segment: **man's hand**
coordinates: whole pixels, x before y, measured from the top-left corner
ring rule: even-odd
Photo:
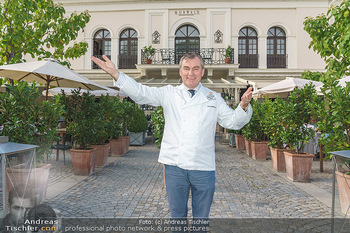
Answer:
[[[105,61],[102,60],[93,56],[89,58],[95,63],[103,70],[107,73],[111,75],[114,80],[117,81],[119,76],[119,73],[117,69],[116,68],[115,64],[105,55],[102,56]]]
[[[250,87],[249,87],[247,91],[245,92],[241,98],[240,106],[246,111],[246,108],[247,110],[248,105],[252,99],[252,89],[254,88]]]

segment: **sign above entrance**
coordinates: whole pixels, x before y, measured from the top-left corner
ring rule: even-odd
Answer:
[[[198,10],[175,10],[175,15],[184,16],[186,16],[199,15],[200,11]]]

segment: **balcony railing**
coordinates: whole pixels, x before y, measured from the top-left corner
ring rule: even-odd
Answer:
[[[155,53],[152,57],[152,64],[178,64],[180,60],[184,53],[185,52],[176,52],[175,49],[156,49]],[[204,60],[205,64],[224,64],[225,62],[224,52],[225,54],[225,48],[203,48],[198,51]],[[143,48],[141,51],[141,64],[145,64],[145,54]],[[231,61],[232,65],[234,62],[234,58],[233,60],[234,55],[232,53]]]
[[[259,56],[258,54],[239,54],[238,57],[239,68],[258,68]]]
[[[287,68],[287,57],[289,57],[285,54],[281,54],[283,55],[267,55],[267,68]]]
[[[137,55],[118,55],[118,68],[121,69],[136,69],[137,59]]]
[[[173,49],[156,49],[155,53],[152,57],[152,64],[158,64],[156,65],[165,64],[178,64],[180,60],[184,53],[182,52],[177,52]],[[204,59],[206,65],[217,64],[225,64],[225,59],[224,55],[225,51],[225,48],[203,48],[198,51]],[[244,55],[240,54],[238,57],[239,68],[259,68],[259,55]],[[285,55],[267,55],[267,68],[287,68],[287,63],[288,55],[284,54]],[[137,62],[137,55],[128,56],[126,55],[118,55],[118,69],[135,69]],[[145,54],[143,48],[141,51],[141,64],[145,64]],[[91,62],[92,69],[100,69],[96,64]],[[234,64],[234,55],[232,53],[231,64]],[[102,55],[96,55],[96,57],[102,59]],[[111,59],[111,55],[107,55],[108,58]]]

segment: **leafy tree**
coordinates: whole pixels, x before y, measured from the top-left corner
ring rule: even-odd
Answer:
[[[292,150],[296,150],[297,153],[301,153],[302,150],[309,140],[314,137],[314,133],[313,129],[307,127],[307,125],[311,119],[311,115],[310,110],[307,103],[311,97],[316,95],[315,90],[313,85],[308,84],[302,89],[296,89],[292,92],[290,94],[285,104],[282,105],[281,123],[284,130],[282,139]]]
[[[110,122],[111,124],[111,118],[112,104],[112,100],[108,93],[107,95],[101,95],[97,104],[97,108],[96,110],[98,115],[97,119],[99,119],[97,121],[93,123],[95,128],[95,130],[93,133],[93,137],[94,139],[92,143],[94,145],[101,145],[105,144],[108,139],[109,135],[109,131],[111,127]]]
[[[134,105],[134,103],[130,102],[125,98],[119,103],[121,103],[120,108],[121,106],[121,111],[120,109],[121,115],[120,121],[121,125],[121,135],[119,136],[128,136],[129,126],[133,115],[135,110]]]
[[[307,70],[302,73],[302,78],[304,79],[311,80],[315,81],[324,82],[325,78],[325,76],[324,72],[318,72],[320,71],[315,72],[309,71],[311,70]]]
[[[5,136],[9,136],[9,140],[12,142],[38,145],[37,153],[37,162],[42,162],[45,156],[49,151],[51,145],[54,140],[57,139],[56,129],[60,115],[62,114],[62,108],[59,96],[55,96],[52,100],[46,101],[40,101],[41,94],[37,87],[35,87],[35,81],[32,85],[25,82],[19,82],[15,85],[6,85],[8,91],[0,94],[0,135]]]
[[[131,118],[130,124],[128,126],[128,130],[131,132],[146,132],[148,128],[148,121],[143,110],[138,107],[138,105],[134,105],[134,112]]]
[[[108,107],[106,112],[108,116],[107,115],[108,123],[108,139],[118,139],[118,138],[121,134],[122,126],[121,122],[123,111],[122,103],[117,96],[116,96],[111,99],[110,100],[110,106]]]
[[[94,143],[96,132],[99,126],[97,125],[99,122],[98,104],[95,101],[95,96],[88,92],[80,93],[80,89],[76,89],[72,91],[72,95],[68,96],[63,92],[61,96],[61,103],[64,107],[65,112],[63,116],[67,121],[67,134],[72,135],[76,144],[78,149],[89,149],[92,144]]]
[[[263,105],[257,101],[253,99],[251,103],[253,110],[253,114],[251,119],[248,124],[245,125],[242,129],[242,135],[243,135],[245,139],[249,140],[258,141],[265,141],[267,140],[267,136],[264,131],[263,128],[263,122],[265,119],[265,114],[263,110]]]
[[[322,132],[322,137],[319,141],[324,145],[325,152],[344,150],[350,150],[350,82],[344,87],[339,86],[337,81],[333,81],[335,82],[330,84],[326,83],[322,89],[321,87],[323,97],[317,96],[311,96],[308,103],[309,107],[312,111],[313,116],[317,121],[317,125],[318,129]]]
[[[279,149],[284,149],[285,142],[284,137],[286,132],[282,123],[282,118],[284,114],[282,111],[287,103],[285,100],[278,97],[274,100],[270,99],[267,96],[262,103],[261,107],[264,117],[262,121],[262,127],[264,131],[267,135],[269,139],[269,146]]]
[[[312,111],[313,116],[317,121],[317,127],[322,133],[322,137],[319,142],[324,145],[325,152],[350,149],[350,86],[348,83],[346,87],[340,87],[337,80],[345,75],[349,75],[350,61],[350,50],[348,49],[350,44],[350,0],[344,0],[338,5],[332,5],[326,14],[322,14],[313,18],[309,17],[304,22],[304,29],[309,33],[312,40],[309,45],[325,60],[327,71],[323,76],[316,73],[308,72],[304,75],[314,80],[320,77],[320,81],[324,82],[324,86],[321,89],[323,97],[311,96],[313,98],[308,98],[309,102],[309,107]],[[347,164],[350,168],[350,163],[348,160]]]
[[[0,64],[6,64],[19,63],[25,61],[24,55],[29,54],[32,58],[36,57],[40,60],[44,58],[52,57],[58,60],[65,61],[61,63],[69,66],[71,64],[66,60],[77,58],[86,53],[88,44],[84,42],[69,44],[72,41],[76,40],[78,34],[86,25],[90,21],[90,16],[87,11],[79,14],[75,12],[67,17],[65,10],[60,4],[56,4],[51,0],[37,0],[33,1],[21,0],[4,0],[2,4],[0,2]]]
[[[163,108],[161,107],[157,107],[157,109],[151,113],[151,122],[152,122],[154,126],[155,136],[155,142],[158,146],[158,148],[160,148],[162,139],[163,137],[164,129],[165,125],[165,121],[164,117]]]
[[[308,48],[312,48],[325,60],[327,71],[324,80],[319,81],[327,81],[330,79],[336,79],[340,78],[349,71],[350,63],[350,50],[348,49],[350,44],[350,0],[344,0],[338,5],[332,5],[327,12],[327,14],[321,14],[315,17],[308,17],[304,22],[304,30],[308,33],[312,39]]]

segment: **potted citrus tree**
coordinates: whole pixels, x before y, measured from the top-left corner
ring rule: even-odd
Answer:
[[[119,97],[113,97],[110,101],[110,110],[106,113],[108,113],[108,117],[107,130],[110,148],[110,155],[114,157],[117,157],[122,156],[123,141],[120,137],[122,129],[122,123],[121,125],[123,111],[122,102],[117,98]]]
[[[39,202],[43,201],[46,195],[46,191],[51,164],[44,163],[44,159],[49,152],[52,142],[58,138],[56,128],[58,124],[59,118],[62,113],[62,107],[59,102],[59,96],[55,97],[48,101],[44,101],[40,100],[41,94],[36,86],[35,82],[30,85],[26,82],[19,82],[14,85],[6,85],[7,91],[0,94],[0,136],[9,136],[9,141],[17,143],[30,144],[39,146],[36,151],[35,166],[27,165],[33,162],[19,160],[19,164],[12,166],[6,168],[7,177],[11,176],[14,179],[6,186],[10,189],[27,181],[24,177],[28,178],[28,186],[36,190],[36,195],[41,198]],[[35,179],[29,179],[34,174]]]
[[[264,115],[264,117],[261,122],[264,132],[267,136],[269,140],[269,144],[271,155],[272,168],[278,172],[286,172],[285,163],[284,151],[292,151],[285,142],[284,137],[285,132],[284,127],[282,121],[284,114],[282,110],[287,102],[285,100],[277,97],[275,100],[272,100],[267,98],[261,103],[261,107]]]
[[[141,109],[136,105],[132,115],[130,123],[128,127],[129,132],[130,136],[130,145],[144,145],[145,143],[145,132],[147,131],[148,127],[148,121],[144,114],[144,111]]]
[[[234,50],[229,44],[225,50],[224,56],[225,58],[225,64],[231,64],[233,54]]]
[[[324,86],[321,90],[324,96],[324,101],[316,101],[316,113],[313,117],[316,119],[318,129],[322,132],[322,136],[319,142],[323,145],[326,152],[346,150],[350,150],[350,119],[349,108],[350,98],[349,91],[350,91],[348,82],[344,88],[338,85],[337,80],[345,75],[349,75],[349,50],[347,46],[343,46],[349,34],[348,28],[349,22],[349,11],[350,9],[348,1],[342,1],[337,4],[332,4],[326,14],[318,15],[314,17],[308,17],[304,22],[304,29],[311,36],[310,46],[323,58],[326,63],[326,73],[320,77],[320,81],[324,82]],[[350,194],[349,185],[350,181],[348,180],[346,185],[342,186],[340,181],[338,181],[339,194],[341,189],[347,192],[348,196],[344,196],[348,203],[341,203],[343,212],[348,213],[348,209],[350,202]],[[337,174],[337,178],[345,177],[345,172],[349,172],[349,167],[344,166],[344,170]],[[349,165],[349,161],[342,161],[346,164]],[[313,75],[315,79],[316,71]]]
[[[63,94],[62,99],[66,113],[65,119],[69,119],[67,127],[67,134],[71,135],[74,139],[75,145],[70,151],[71,153],[74,173],[77,175],[88,175],[92,173],[94,169],[95,165],[95,158],[96,148],[91,147],[94,141],[94,135],[96,131],[96,127],[98,123],[98,119],[97,104],[95,101],[95,97],[89,92],[84,93],[80,94],[80,90],[74,90],[70,96]]]
[[[315,90],[312,85],[307,85],[302,89],[295,89],[288,97],[288,102],[283,106],[281,123],[283,126],[285,141],[294,152],[284,152],[285,158],[287,177],[293,181],[305,182],[309,182],[314,155],[309,153],[301,152],[304,146],[314,135],[313,129],[307,127],[307,125],[311,117],[310,110],[308,106],[308,101],[311,96],[316,95]]]
[[[266,116],[263,108],[262,104],[252,99],[251,103],[253,110],[254,113],[249,123],[247,124],[250,124],[251,134],[250,139],[251,137],[251,150],[252,158],[256,160],[260,159],[265,160],[267,159],[268,149],[268,145],[267,136],[264,130],[263,126],[263,122]]]
[[[339,85],[337,79],[331,76],[324,81],[324,86],[320,89],[323,95],[323,99],[318,96],[313,96],[313,98],[309,98],[313,116],[316,120],[318,130],[322,132],[319,143],[323,145],[324,151],[327,156],[326,158],[332,159],[333,155],[329,152],[335,151],[350,150],[350,118],[349,109],[345,106],[350,106],[350,83],[348,83],[343,87]],[[343,158],[336,162],[339,164],[338,169],[335,171],[337,180],[339,196],[340,196],[341,209],[344,214],[349,214],[348,207],[350,204],[350,160]]]
[[[244,147],[246,151],[246,154],[250,156],[252,155],[251,144],[251,142],[254,136],[253,134],[254,128],[253,130],[254,125],[252,124],[252,120],[251,118],[250,122],[245,125],[241,130],[241,134],[243,137],[245,147],[244,145]]]
[[[148,45],[150,46],[145,46],[143,47],[144,57],[145,61],[144,59],[145,64],[151,64],[152,62],[152,57],[154,56],[155,52],[155,48],[152,47],[152,45]]]
[[[98,117],[95,126],[95,130],[93,134],[93,141],[91,147],[97,149],[95,155],[95,167],[104,167],[107,163],[109,148],[110,146],[108,140],[108,132],[110,125],[110,116],[113,110],[112,109],[111,99],[109,95],[101,95],[99,98],[99,102],[97,106],[97,111]]]
[[[242,129],[238,130],[233,130],[234,135],[235,139],[236,148],[242,150],[246,149],[245,148],[245,140],[242,134]]]
[[[134,112],[134,103],[131,102],[126,99],[123,99],[123,101],[121,101],[121,116],[120,120],[121,128],[121,135],[119,136],[119,140],[120,138],[122,142],[122,154],[126,154],[128,152],[129,148],[129,143],[130,139],[129,132],[129,125],[132,118],[132,116]]]

